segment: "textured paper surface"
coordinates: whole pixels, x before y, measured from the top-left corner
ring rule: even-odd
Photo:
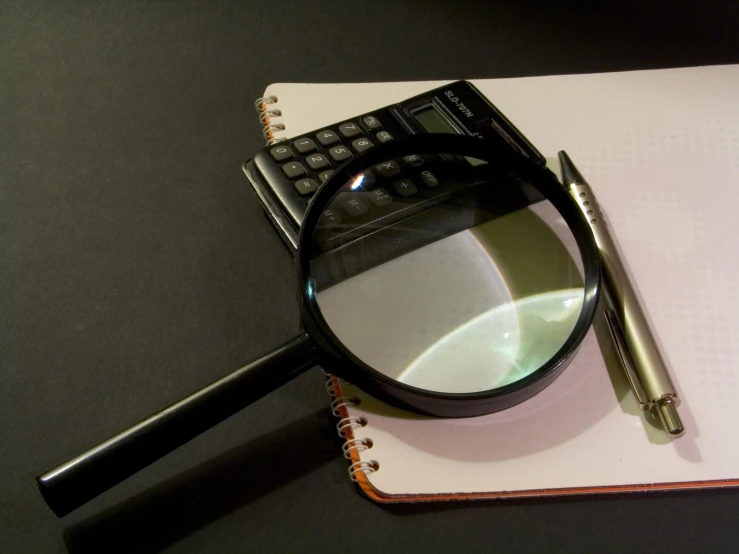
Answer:
[[[356,437],[372,437],[374,447],[360,453],[363,460],[378,460],[381,469],[367,476],[370,484],[382,496],[472,493],[652,484],[739,478],[739,370],[739,257],[737,253],[739,190],[739,66],[707,67],[603,74],[472,81],[548,158],[565,148],[593,187],[612,224],[664,348],[683,402],[681,412],[688,432],[683,439],[669,443],[657,425],[639,411],[621,372],[601,323],[590,333],[574,362],[554,384],[534,398],[504,412],[467,420],[440,420],[418,417],[389,408],[348,386],[343,394],[361,396],[362,405],[349,408],[349,415],[364,416],[369,424],[355,431]],[[346,84],[274,84],[265,93],[278,96],[286,130],[277,136],[294,136],[424,92],[443,83],[437,82]]]

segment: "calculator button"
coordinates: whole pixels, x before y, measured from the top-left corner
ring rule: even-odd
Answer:
[[[358,198],[352,198],[342,202],[342,207],[346,213],[350,216],[355,218],[367,213],[368,212],[368,208],[365,203]]]
[[[304,197],[309,196],[316,192],[318,188],[318,186],[314,179],[309,178],[305,178],[298,181],[293,185],[298,194]]]
[[[329,160],[324,155],[320,154],[313,154],[305,157],[305,163],[309,166],[311,170],[316,171],[320,171],[320,170],[330,166]]]
[[[312,139],[306,137],[306,138],[299,139],[293,142],[293,145],[299,154],[308,154],[313,152],[317,149],[316,145]]]
[[[319,221],[319,226],[324,227],[330,228],[342,223],[342,219],[336,210],[332,209],[326,209],[322,214]]]
[[[362,119],[362,121],[367,128],[371,130],[379,129],[383,128],[380,122],[375,116],[367,116]]]
[[[281,168],[285,176],[290,179],[296,179],[305,175],[306,171],[304,167],[297,161],[285,163]]]
[[[386,177],[391,177],[400,173],[400,167],[398,163],[392,160],[376,165],[375,170],[383,176]]]
[[[393,140],[393,137],[389,132],[385,131],[381,131],[375,135],[378,142],[383,143]]]
[[[329,155],[335,162],[340,163],[352,157],[352,154],[348,147],[344,146],[335,146],[328,151]]]
[[[356,152],[361,153],[373,147],[374,145],[369,139],[365,138],[358,138],[351,143],[353,148]]]
[[[392,203],[392,198],[384,188],[379,188],[369,193],[369,199],[375,206],[380,207],[384,206],[388,204]]]
[[[339,132],[346,138],[352,138],[361,135],[362,132],[360,128],[357,124],[352,122],[342,124],[339,128]]]
[[[409,179],[402,179],[393,183],[393,187],[398,194],[402,197],[408,197],[413,195],[417,193],[417,189],[413,182]]]
[[[371,171],[365,171],[363,174],[362,187],[366,188],[372,185],[376,182],[375,174]]]
[[[315,135],[320,144],[325,147],[331,146],[339,142],[339,138],[336,133],[330,130],[324,130]]]
[[[293,153],[288,147],[284,146],[278,146],[270,149],[270,154],[274,161],[279,162],[289,160],[293,158]]]
[[[439,185],[439,180],[431,171],[425,170],[420,173],[420,177],[423,182],[426,186],[430,188],[434,188]]]
[[[422,166],[424,162],[420,155],[409,155],[402,158],[405,163],[413,167],[417,167]]]
[[[319,176],[320,183],[322,184],[335,172],[332,170],[328,170],[320,173]]]

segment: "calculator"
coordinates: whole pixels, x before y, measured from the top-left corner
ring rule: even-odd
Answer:
[[[250,185],[262,204],[266,214],[293,255],[297,249],[298,235],[310,200],[321,186],[341,164],[381,144],[418,133],[453,133],[486,139],[500,149],[514,151],[545,167],[545,158],[531,143],[475,86],[466,81],[457,81],[395,104],[336,123],[264,148],[244,164],[243,169]],[[340,226],[346,220],[372,218],[375,212],[384,214],[403,205],[403,198],[437,194],[447,185],[443,166],[422,156],[407,156],[380,164],[364,173],[364,184],[378,183],[362,198],[350,198],[324,213],[325,226]],[[458,159],[449,159],[450,163],[463,163]]]

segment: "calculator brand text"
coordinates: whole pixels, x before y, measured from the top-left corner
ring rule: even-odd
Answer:
[[[470,118],[474,116],[473,112],[455,95],[453,91],[449,90],[444,93],[449,99],[457,108],[461,112],[466,116],[464,117]]]

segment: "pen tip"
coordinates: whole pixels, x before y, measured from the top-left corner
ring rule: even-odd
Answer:
[[[563,185],[568,186],[580,183],[581,184],[585,184],[587,183],[580,173],[575,165],[566,152],[563,150],[558,153],[559,165],[560,163],[561,180]]]

